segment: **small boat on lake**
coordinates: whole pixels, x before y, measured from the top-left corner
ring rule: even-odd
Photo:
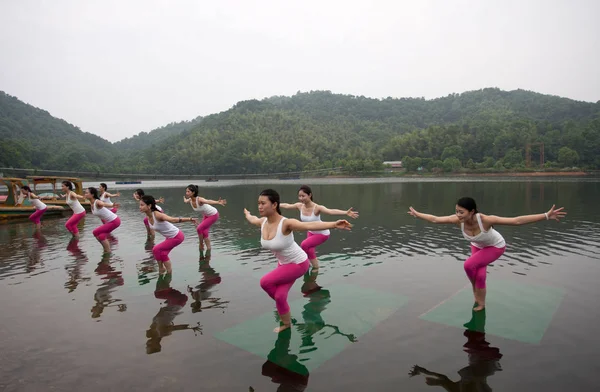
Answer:
[[[27,179],[16,178],[7,178],[0,178],[0,190],[2,186],[6,187],[6,194],[4,198],[0,200],[0,222],[4,223],[10,220],[19,219],[27,219],[35,210],[35,208],[28,199],[21,196],[20,190],[22,186],[29,185]],[[47,210],[44,216],[61,216],[65,213],[65,209],[60,206],[47,204],[46,200],[42,200],[47,206]]]

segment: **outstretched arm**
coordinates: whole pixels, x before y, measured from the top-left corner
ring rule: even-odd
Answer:
[[[226,200],[224,199],[219,198],[219,200],[215,201],[216,200],[206,199],[201,197],[197,197],[197,202],[208,204],[217,205],[226,205]]]
[[[301,205],[301,203],[299,202],[291,204],[287,203],[280,203],[280,208],[287,209],[299,209]]]
[[[522,225],[536,222],[544,220],[548,220],[552,219],[558,221],[567,214],[564,210],[563,212],[564,206],[556,209],[554,204],[549,211],[544,213],[511,217],[510,218],[491,215],[488,216],[481,214],[482,220],[485,226],[500,225]]]
[[[348,221],[344,220],[339,220],[331,222],[302,222],[296,219],[286,219],[283,225],[282,230],[286,235],[293,231],[301,231],[335,229],[340,229],[349,230],[353,226]]]
[[[171,223],[175,223],[188,222],[197,223],[197,218],[185,217],[184,218],[180,217],[172,217],[164,213],[158,212],[159,211],[154,211],[154,215],[158,221],[167,221]]]
[[[249,223],[250,223],[256,226],[261,226],[264,219],[267,219],[265,218],[259,218],[253,215],[246,209],[244,209],[244,212],[245,216]]]
[[[106,196],[111,197],[118,197],[120,196],[120,192],[115,193],[117,194],[112,194],[105,191],[106,192],[104,192]]]
[[[317,211],[314,212],[317,213],[322,213],[330,215],[346,215],[351,217],[354,219],[358,218],[359,214],[356,210],[355,212],[351,206],[350,209],[346,210],[336,209],[329,209],[324,206],[318,204]]]
[[[434,215],[421,213],[417,211],[411,206],[409,209],[408,214],[417,218],[425,220],[432,223],[441,224],[458,224],[459,220],[456,215],[452,215],[440,217]]]

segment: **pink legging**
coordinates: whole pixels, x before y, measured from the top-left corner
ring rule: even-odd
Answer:
[[[36,209],[36,211],[32,214],[29,216],[29,220],[33,222],[34,224],[38,224],[41,222],[41,218],[44,213],[46,212],[47,208],[47,207],[43,209]]]
[[[472,245],[471,246],[471,256],[465,261],[464,266],[465,271],[469,279],[475,286],[475,288],[480,289],[486,288],[486,269],[489,264],[497,260],[505,251],[506,247],[499,248],[492,246],[482,248],[478,248]]]
[[[309,260],[314,260],[317,258],[315,250],[316,247],[322,244],[328,240],[330,236],[322,234],[314,234],[308,231],[307,237],[301,244],[301,248],[307,253]]]
[[[68,220],[65,224],[66,229],[70,232],[75,235],[79,233],[77,226],[79,222],[82,218],[86,216],[86,211],[77,214],[73,214]]]
[[[161,262],[165,262],[169,261],[169,253],[172,249],[181,244],[184,240],[184,233],[180,230],[176,236],[171,238],[167,238],[162,242],[154,246],[152,250],[154,256],[157,261]]]
[[[292,263],[290,264],[278,264],[277,268],[263,276],[260,281],[260,284],[262,288],[269,296],[275,300],[277,310],[280,315],[289,313],[290,308],[287,299],[289,291],[296,280],[307,272],[310,264],[308,259],[299,264]]]
[[[107,239],[108,235],[114,230],[120,226],[121,222],[119,217],[118,217],[112,221],[105,223],[102,225],[93,230],[93,235],[100,241]]]
[[[209,233],[210,227],[219,219],[219,215],[217,212],[216,214],[209,216],[204,215],[203,219],[196,229],[199,237],[205,238],[209,238]]]

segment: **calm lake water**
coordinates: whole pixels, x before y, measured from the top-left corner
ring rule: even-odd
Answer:
[[[121,190],[119,215],[123,221],[112,237],[113,254],[105,259],[91,231],[101,223],[90,213],[80,225],[81,240],[72,243],[64,225],[67,218],[44,218],[41,235],[35,234],[29,222],[0,225],[0,389],[8,391],[138,391],[470,391],[599,391],[597,356],[600,340],[595,333],[599,320],[600,270],[600,181],[596,178],[567,179],[413,180],[326,180],[304,181],[313,187],[315,201],[332,208],[359,210],[360,216],[351,232],[333,230],[331,238],[316,250],[322,266],[319,274],[308,274],[294,284],[289,297],[295,325],[288,332],[277,335],[271,331],[277,324],[273,302],[259,287],[259,278],[276,266],[273,255],[260,249],[259,229],[244,221],[243,207],[257,215],[256,198],[263,188],[274,187],[286,202],[295,202],[300,181],[200,183],[202,197],[227,199],[227,206],[218,206],[221,218],[211,229],[213,249],[210,261],[199,260],[198,239],[193,224],[179,224],[187,239],[171,253],[173,275],[159,277],[138,207],[131,195],[135,185],[117,187],[109,183],[109,191]],[[431,225],[406,215],[407,207],[438,215],[452,214],[457,197],[471,195],[484,213],[507,216],[546,212],[553,203],[566,208],[568,217],[560,223],[544,221],[522,227],[496,227],[507,241],[507,253],[488,268],[488,306],[484,313],[472,315],[473,301],[462,264],[470,249],[457,227]],[[182,199],[187,182],[144,182],[145,193],[166,198],[164,208],[171,216],[195,216]],[[298,244],[306,237],[302,232],[294,234]],[[298,218],[297,212],[283,211],[285,216]],[[156,244],[164,239],[157,233]]]

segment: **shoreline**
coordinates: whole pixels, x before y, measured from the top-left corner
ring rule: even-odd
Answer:
[[[442,173],[438,174],[434,173],[419,174],[415,173],[405,173],[397,172],[400,174],[394,175],[373,176],[349,175],[333,175],[325,176],[325,178],[400,178],[404,177],[413,178],[433,178],[456,177],[576,177],[600,175],[600,173],[593,173],[582,171],[566,171],[562,172],[556,171],[558,172],[472,172],[450,173]]]

